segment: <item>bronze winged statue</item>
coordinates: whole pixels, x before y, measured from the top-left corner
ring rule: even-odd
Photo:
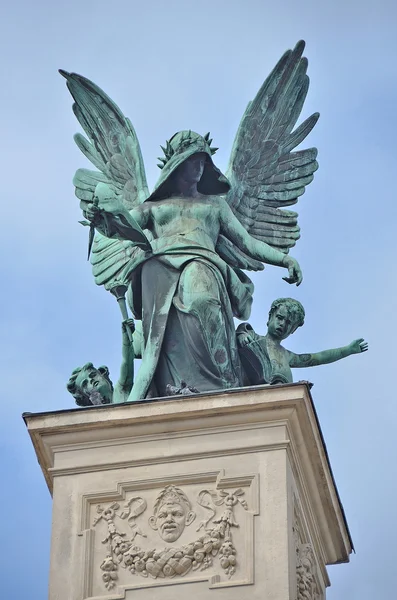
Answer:
[[[293,151],[308,135],[318,120],[317,112],[296,127],[308,89],[307,59],[303,57],[304,42],[300,42],[284,54],[245,111],[235,139],[226,176],[214,165],[212,139],[190,131],[179,131],[165,144],[160,162],[161,176],[150,194],[139,143],[133,126],[111,99],[96,85],[80,75],[61,71],[75,102],[72,109],[89,139],[77,133],[76,144],[98,170],[78,169],[74,178],[76,193],[91,230],[96,229],[91,258],[95,282],[113,292],[119,300],[126,289],[128,303],[134,317],[142,322],[141,364],[128,400],[135,400],[166,395],[168,386],[180,387],[181,379],[201,392],[242,386],[244,380],[238,350],[233,318],[247,320],[251,310],[253,285],[244,270],[263,270],[263,262],[288,269],[287,283],[301,284],[302,276],[298,262],[287,254],[299,238],[297,214],[285,208],[296,203],[318,169],[316,148]]]

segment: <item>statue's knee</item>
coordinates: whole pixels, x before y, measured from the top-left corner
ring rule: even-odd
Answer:
[[[203,264],[193,262],[187,266],[181,276],[179,287],[180,297],[185,306],[193,306],[204,301],[216,304],[220,302],[218,283],[214,274],[210,268]]]

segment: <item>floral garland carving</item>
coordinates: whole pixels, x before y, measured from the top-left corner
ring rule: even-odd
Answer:
[[[114,588],[118,579],[119,568],[128,569],[131,574],[155,578],[172,578],[177,576],[181,577],[192,571],[198,570],[202,571],[212,566],[215,557],[218,557],[220,565],[224,572],[229,578],[233,576],[236,570],[237,562],[237,553],[232,540],[232,528],[239,526],[234,517],[234,507],[238,502],[247,511],[247,502],[241,497],[245,494],[241,488],[232,493],[224,491],[220,492],[205,490],[199,494],[199,504],[213,513],[209,519],[201,523],[198,530],[205,529],[204,533],[194,541],[184,546],[159,549],[152,549],[146,550],[133,543],[137,534],[146,537],[144,533],[139,530],[134,522],[135,517],[142,513],[146,507],[146,502],[141,498],[136,498],[129,501],[128,511],[119,512],[120,507],[118,503],[114,503],[108,508],[98,505],[97,510],[100,516],[94,519],[93,527],[101,520],[107,523],[108,535],[102,542],[108,546],[107,556],[100,565],[102,572],[102,579],[108,591]],[[126,534],[117,530],[114,521],[116,517],[123,519],[128,518],[130,525],[133,530],[133,536],[127,540]],[[218,519],[214,519],[215,513],[206,499],[209,495],[216,506],[224,505],[225,509]],[[131,510],[131,505],[134,500],[136,505],[135,510]],[[208,524],[212,519],[213,525],[208,528]]]

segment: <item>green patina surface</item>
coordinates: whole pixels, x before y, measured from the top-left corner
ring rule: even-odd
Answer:
[[[281,342],[289,337],[299,327],[304,323],[305,312],[300,302],[291,298],[280,298],[273,302],[270,309],[267,325],[267,334],[263,336],[256,333],[249,323],[240,324],[236,331],[240,355],[246,377],[246,384],[253,385],[268,383],[272,384],[281,383],[288,383],[293,381],[291,369],[310,367],[335,362],[353,354],[357,354],[367,351],[368,345],[363,338],[355,340],[346,346],[314,353],[297,354],[282,347]]]
[[[241,361],[233,319],[249,319],[254,286],[245,271],[261,271],[264,263],[287,269],[286,282],[299,285],[303,279],[299,265],[288,253],[299,238],[298,214],[285,208],[296,203],[318,169],[316,148],[294,151],[317,123],[317,112],[296,127],[308,89],[307,60],[303,57],[304,42],[284,54],[244,113],[233,146],[226,175],[214,165],[213,157],[216,151],[208,134],[203,136],[191,131],[179,131],[162,147],[164,155],[160,160],[161,175],[152,192],[148,189],[140,146],[133,126],[113,101],[94,83],[75,73],[61,72],[75,101],[72,109],[88,137],[75,135],[76,144],[97,170],[79,169],[73,179],[85,220],[81,223],[90,227],[89,248],[95,281],[116,296],[125,322],[128,318],[126,300],[137,324],[135,333],[131,335],[131,327],[124,325],[123,350],[128,342],[131,352],[123,353],[122,374],[113,394],[105,390],[104,401],[136,400],[166,395],[169,390],[187,393],[191,390],[208,391],[242,386],[247,378]],[[142,363],[133,382],[133,356],[142,358]],[[78,396],[81,377],[74,374],[73,393]]]

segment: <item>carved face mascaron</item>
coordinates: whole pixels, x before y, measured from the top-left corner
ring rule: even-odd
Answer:
[[[186,509],[179,503],[170,501],[165,503],[160,507],[157,515],[156,524],[162,539],[168,542],[173,542],[179,538],[185,528],[186,520]]]
[[[187,497],[180,489],[173,486],[167,486],[159,495],[156,501],[154,509],[154,515],[149,519],[149,523],[154,530],[158,530],[160,537],[165,541],[171,543],[176,541],[182,534],[186,526],[190,525],[193,521],[196,515],[191,509],[190,503]]]

